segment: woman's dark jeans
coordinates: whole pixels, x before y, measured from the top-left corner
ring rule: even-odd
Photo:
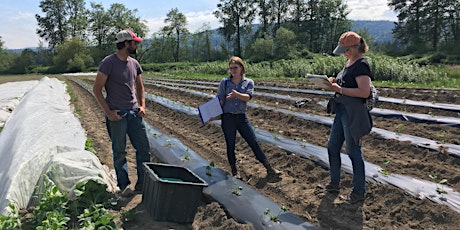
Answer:
[[[337,104],[336,113],[332,127],[327,147],[330,167],[330,173],[331,183],[339,183],[341,178],[341,159],[340,152],[344,142],[346,143],[346,152],[352,162],[353,172],[353,192],[360,194],[364,194],[366,190],[365,185],[365,165],[361,150],[361,146],[356,144],[353,140],[350,130],[350,124],[347,112],[345,106],[341,104]]]
[[[240,134],[246,141],[252,150],[256,157],[260,162],[264,162],[266,159],[266,157],[260,146],[258,142],[254,131],[248,119],[247,118],[246,114],[236,114],[224,113],[222,116],[222,121],[221,125],[224,135],[226,141],[227,151],[227,155],[230,165],[235,165],[236,161],[235,153],[236,135],[237,130]]]

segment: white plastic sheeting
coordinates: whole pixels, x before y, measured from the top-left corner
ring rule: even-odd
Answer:
[[[24,94],[6,122],[0,135],[0,213],[5,213],[9,202],[20,208],[26,208],[42,173],[46,173],[46,167],[54,156],[61,153],[66,153],[75,156],[75,165],[86,153],[93,154],[84,150],[86,138],[86,134],[79,121],[74,115],[69,101],[70,97],[66,91],[66,86],[55,78],[43,77],[38,83]],[[107,176],[102,169],[97,169],[96,175],[99,174]],[[66,155],[66,161],[71,161],[72,157]],[[81,177],[77,177],[75,183],[81,182]],[[20,97],[21,92],[12,90]],[[23,84],[21,83],[9,83],[13,84]]]

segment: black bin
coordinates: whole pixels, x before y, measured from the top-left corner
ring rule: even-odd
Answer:
[[[142,201],[145,206],[147,211],[154,220],[159,221],[163,221],[179,223],[189,223],[193,222],[196,211],[202,199],[202,188],[208,186],[206,182],[194,173],[188,169],[180,166],[157,163],[143,162],[145,173]]]

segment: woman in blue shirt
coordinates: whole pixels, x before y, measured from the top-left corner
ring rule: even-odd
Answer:
[[[227,155],[233,176],[239,177],[236,165],[235,148],[237,130],[246,141],[254,153],[258,161],[262,163],[267,170],[268,176],[273,176],[281,173],[270,165],[269,161],[258,143],[255,133],[246,115],[247,107],[247,102],[252,99],[254,88],[254,80],[245,77],[245,66],[243,60],[240,58],[235,56],[230,58],[228,63],[229,67],[229,77],[222,79],[218,89],[218,94],[223,110],[221,126],[224,134],[227,148]]]

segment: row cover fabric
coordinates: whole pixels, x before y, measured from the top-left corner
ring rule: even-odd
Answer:
[[[11,82],[0,84],[0,127],[3,127],[5,122],[10,116],[12,112],[20,101],[24,94],[37,84],[39,84],[37,80],[33,81]]]
[[[92,173],[88,179],[92,179],[96,175],[103,175],[103,181],[108,184],[110,176],[95,161],[90,152],[85,151],[86,134],[79,121],[74,115],[70,103],[70,97],[67,93],[65,84],[54,78],[43,77],[37,84],[25,92],[8,119],[0,135],[0,184],[0,213],[8,213],[7,207],[10,203],[20,208],[26,208],[30,200],[36,186],[42,174],[49,171],[50,163],[61,159],[76,166],[86,163],[81,158],[88,159],[86,165]],[[73,178],[74,182],[64,182],[70,178],[65,178],[58,175],[54,176],[56,184],[65,184],[62,188],[67,191],[72,185],[84,180],[81,175]],[[79,173],[71,169],[66,175]],[[58,157],[59,153],[65,155]],[[71,162],[73,158],[76,162]]]

